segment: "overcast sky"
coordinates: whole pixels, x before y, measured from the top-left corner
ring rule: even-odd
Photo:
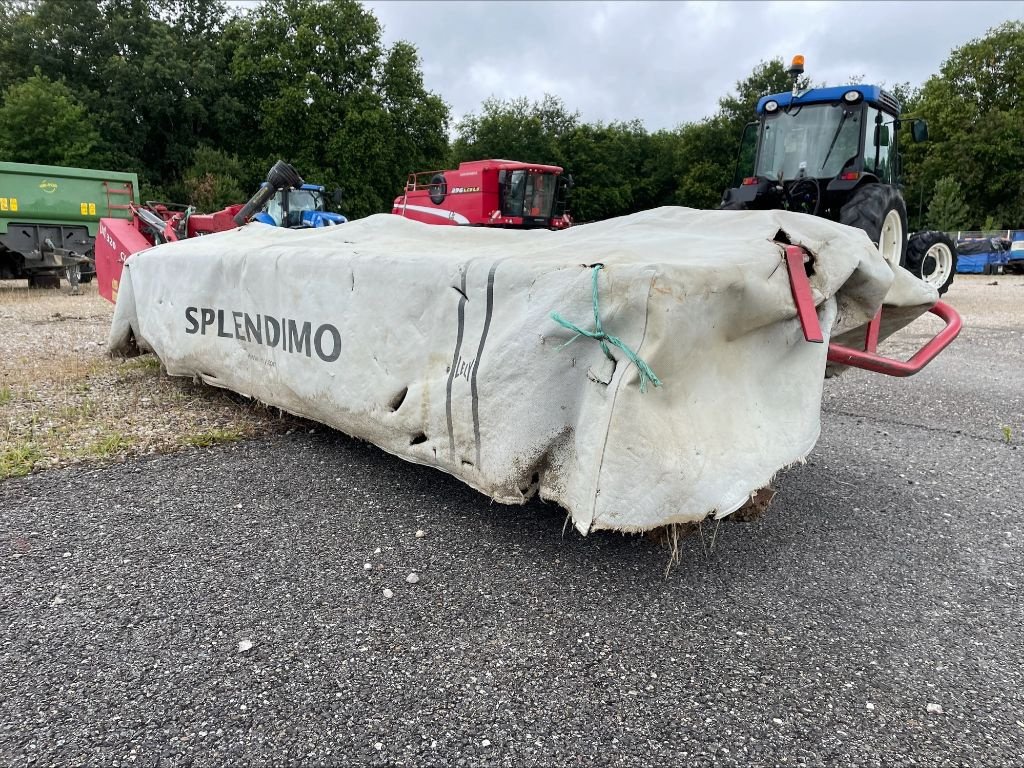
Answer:
[[[1024,18],[1024,2],[905,2],[595,2],[453,2],[378,0],[364,3],[382,23],[385,43],[407,40],[420,52],[426,85],[450,104],[455,120],[467,112],[477,112],[486,97],[539,99],[547,92],[558,96],[587,122],[641,119],[649,131],[673,127],[714,114],[719,99],[763,60],[803,53],[810,78],[838,85],[859,74],[870,84],[909,82],[916,87],[937,71],[952,50],[1007,20]]]

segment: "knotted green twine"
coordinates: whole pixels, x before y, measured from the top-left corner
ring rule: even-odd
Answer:
[[[609,348],[609,344],[619,348],[636,367],[640,376],[639,391],[645,394],[648,381],[656,387],[662,387],[662,382],[643,359],[619,338],[604,331],[599,314],[598,281],[598,274],[603,265],[597,264],[592,267],[593,304],[595,327],[593,331],[586,330],[564,319],[555,311],[550,312],[550,317],[558,324],[577,334],[560,346],[558,350],[564,348],[581,336],[597,340],[605,354],[611,360],[616,361]]]

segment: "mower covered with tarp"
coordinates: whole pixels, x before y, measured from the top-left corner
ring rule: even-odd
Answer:
[[[819,435],[825,370],[855,366],[898,377],[916,373],[956,337],[961,321],[929,284],[886,262],[864,232],[818,217],[777,210],[734,212],[663,208],[560,231],[431,226],[387,213],[328,229],[287,230],[254,223],[231,231],[159,245],[126,260],[108,345],[113,354],[154,353],[170,375],[196,378],[326,424],[410,461],[441,469],[501,503],[519,504],[536,494],[564,506],[578,530],[637,531],[725,516],[745,508],[780,470],[807,457]],[[878,342],[928,311],[943,319],[945,328],[908,361],[879,355]]]

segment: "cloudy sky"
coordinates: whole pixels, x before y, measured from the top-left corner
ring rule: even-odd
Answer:
[[[539,99],[545,92],[558,95],[587,122],[641,119],[649,130],[669,128],[713,114],[719,99],[762,60],[804,53],[810,78],[839,85],[853,75],[864,75],[866,83],[920,83],[936,72],[952,50],[1006,20],[1024,19],[1024,2],[629,2],[534,2],[453,2],[378,0],[364,3],[383,24],[385,43],[406,40],[414,44],[421,55],[426,84],[452,107],[454,118],[477,110],[486,97]]]

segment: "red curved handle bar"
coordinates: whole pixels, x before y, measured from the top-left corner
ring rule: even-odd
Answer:
[[[946,326],[907,361],[894,360],[868,351],[855,349],[830,342],[827,357],[829,362],[862,368],[874,372],[899,377],[910,376],[920,371],[957,337],[962,327],[962,320],[958,313],[947,303],[939,301],[929,311],[945,321]]]

